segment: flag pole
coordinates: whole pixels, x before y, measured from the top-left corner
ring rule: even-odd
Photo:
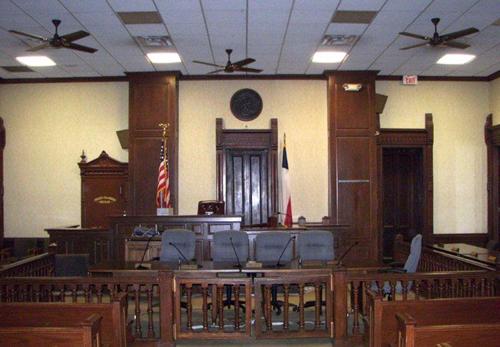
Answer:
[[[158,126],[162,129],[163,161],[163,165],[165,169],[165,171],[169,176],[169,169],[168,148],[168,144],[169,128],[170,124],[168,123],[159,123]],[[166,212],[162,212],[162,214],[166,214],[168,215],[172,213],[168,211],[170,207],[171,208],[170,198],[166,203],[164,210]],[[162,195],[166,193],[167,192],[161,192],[160,198],[162,202],[161,206],[162,205],[165,197]],[[161,209],[162,211],[163,209],[163,205]]]

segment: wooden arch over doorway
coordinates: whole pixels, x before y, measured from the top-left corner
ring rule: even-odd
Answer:
[[[422,213],[420,222],[421,226],[418,231],[422,233],[424,239],[430,241],[433,233],[433,125],[432,114],[428,113],[425,116],[425,129],[380,129],[377,139],[377,147],[379,186],[380,197],[378,209],[379,217],[379,232],[383,233],[385,228],[383,215],[384,211],[384,185],[383,154],[385,148],[394,149],[400,148],[405,149],[417,149],[421,151],[421,185],[423,189],[421,197]],[[382,250],[382,243],[378,249]],[[381,242],[383,238],[378,238]]]
[[[278,182],[277,174],[278,160],[278,124],[277,119],[271,119],[270,129],[224,129],[222,118],[216,118],[216,127],[217,199],[226,202],[226,214],[243,215],[243,224],[247,226],[252,225],[262,225],[267,223],[267,218],[277,212]]]

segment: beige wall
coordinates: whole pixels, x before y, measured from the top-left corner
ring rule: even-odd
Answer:
[[[278,123],[280,158],[284,132],[287,136],[287,151],[290,169],[292,202],[294,219],[301,215],[312,221],[319,221],[323,216],[328,214],[327,130],[326,91],[326,82],[317,80],[287,81],[274,81],[180,81],[179,86],[179,153],[180,160],[179,165],[179,212],[187,214],[196,213],[198,200],[216,199],[216,184],[215,118],[223,118],[225,128],[269,128],[271,118],[278,118]],[[264,108],[261,114],[256,120],[247,122],[238,121],[231,113],[229,103],[231,96],[240,88],[252,88],[262,96]]]
[[[127,128],[128,114],[128,83],[54,83],[0,85],[0,116],[4,118],[7,131],[7,145],[5,151],[5,224],[6,236],[47,236],[42,230],[47,227],[80,223],[80,178],[77,164],[82,149],[86,150],[89,159],[93,159],[104,149],[117,160],[127,161],[127,152],[120,148],[115,130]],[[179,211],[184,214],[195,213],[198,200],[215,198],[215,118],[223,117],[226,128],[269,128],[270,118],[278,118],[280,150],[284,132],[286,132],[291,175],[294,216],[305,215],[309,221],[317,221],[328,212],[326,82],[317,80],[289,81],[284,80],[250,81],[179,81],[180,140],[180,188]],[[377,81],[377,92],[389,96],[385,111],[381,117],[382,127],[424,128],[424,113],[433,113],[435,129],[434,160],[434,230],[439,233],[486,232],[486,156],[483,135],[483,127],[486,115],[491,112],[499,113],[499,80],[492,83],[466,82],[421,82],[417,87],[403,87],[399,82]],[[237,90],[246,87],[256,89],[263,97],[264,107],[261,117],[251,122],[241,122],[232,116],[229,107],[230,96]]]
[[[128,161],[128,153],[121,149],[115,131],[128,127],[128,83],[51,83],[49,84],[16,84],[0,86],[0,116],[4,119],[7,137],[7,143],[4,154],[5,220],[5,237],[47,236],[43,228],[80,223],[80,176],[77,164],[83,148],[89,159],[95,159],[104,148],[110,156],[123,161]]]
[[[497,79],[491,82],[490,83],[490,111],[493,115],[493,125],[500,124],[500,78],[497,78]]]
[[[381,116],[381,126],[385,128],[421,128],[425,127],[424,113],[432,113],[434,124],[434,147],[433,152],[434,168],[434,233],[479,233],[486,232],[487,221],[486,172],[486,149],[484,141],[484,123],[490,107],[488,90],[490,85],[486,82],[421,82],[416,86],[402,86],[399,82],[378,81],[376,85],[377,92],[389,96],[384,112]]]

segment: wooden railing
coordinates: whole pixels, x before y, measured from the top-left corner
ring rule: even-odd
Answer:
[[[360,317],[366,313],[366,291],[371,290],[380,295],[385,295],[388,300],[418,300],[422,298],[428,299],[470,297],[479,297],[500,295],[500,288],[497,278],[497,273],[490,271],[456,271],[452,272],[411,273],[340,273],[334,272],[334,276],[344,277],[344,284],[346,289],[345,304],[342,304],[341,312],[352,312],[352,330],[347,334],[354,335],[360,335]],[[335,318],[340,320],[343,313],[339,313]],[[389,295],[383,291],[384,285],[388,290]],[[343,300],[340,296],[335,300]],[[343,326],[347,327],[347,322]]]
[[[252,321],[252,278],[213,278],[199,279],[175,277],[174,298],[175,333],[176,339],[199,338],[250,338]],[[231,293],[233,310],[226,302],[225,293]],[[209,310],[212,315],[209,320]]]
[[[32,256],[0,267],[0,277],[23,277],[28,276],[32,277],[45,276],[52,276],[54,272],[54,260],[55,255],[52,253],[43,253],[43,254]]]
[[[255,337],[260,338],[286,338],[309,337],[333,337],[333,290],[331,280],[331,275],[305,275],[300,276],[291,276],[280,278],[255,278],[254,287],[256,300],[255,309]],[[273,322],[273,303],[272,290],[282,291],[283,300],[277,303],[283,305],[282,318]],[[294,310],[290,310],[292,303],[292,295],[298,301]],[[314,310],[307,310],[309,302],[305,302],[308,296]],[[312,295],[306,295],[306,289],[310,291]]]
[[[98,303],[107,302],[118,293],[123,292],[128,293],[127,310],[128,315],[127,319],[133,336],[137,339],[155,339],[167,342],[173,342],[172,325],[172,316],[169,312],[172,306],[172,274],[168,272],[161,272],[151,275],[132,275],[116,277],[20,277],[0,278],[0,302],[69,302]]]

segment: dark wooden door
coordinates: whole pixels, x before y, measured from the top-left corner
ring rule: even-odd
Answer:
[[[243,215],[243,225],[257,225],[266,223],[270,212],[269,175],[269,150],[226,150],[226,190],[225,197],[227,214]]]
[[[406,235],[410,229],[422,233],[423,229],[423,195],[424,191],[423,184],[423,163],[422,159],[423,155],[421,148],[383,148],[383,192],[382,196],[383,200],[383,221],[384,225],[383,236],[383,253],[384,257],[391,257],[393,244],[395,235],[399,233]]]

